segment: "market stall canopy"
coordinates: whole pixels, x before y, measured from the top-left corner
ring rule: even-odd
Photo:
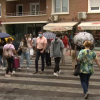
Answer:
[[[74,25],[78,24],[76,23],[78,22],[64,22],[60,23],[50,23],[44,26],[43,29],[46,30],[50,31],[53,27],[60,26],[65,27],[67,31],[68,30],[72,30]]]
[[[59,32],[63,31],[67,31],[67,29],[65,27],[61,26],[58,26],[54,27],[49,31],[57,32],[61,31]]]
[[[100,21],[96,22],[98,21],[93,21],[95,22],[82,22],[82,23],[78,25],[78,30],[100,30]]]

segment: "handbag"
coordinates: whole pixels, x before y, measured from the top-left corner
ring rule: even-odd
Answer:
[[[32,49],[30,49],[30,55],[33,56],[34,54],[34,50]]]
[[[22,53],[22,49],[20,48],[17,53],[19,55],[23,54]]]
[[[80,72],[80,62],[77,61],[77,64],[75,66],[74,76],[78,76]]]
[[[12,51],[10,49],[11,44],[9,47],[10,48],[5,49],[4,56],[6,58],[10,58],[12,55]]]

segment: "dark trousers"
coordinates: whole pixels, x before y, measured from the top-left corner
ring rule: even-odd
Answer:
[[[85,95],[87,91],[88,92],[89,81],[91,74],[88,74],[80,73],[80,79],[82,87],[84,91],[84,93]]]
[[[35,62],[36,72],[38,72],[38,62],[40,55],[41,57],[42,66],[41,71],[44,71],[44,61],[45,53],[44,52],[42,53],[39,52],[43,50],[42,49],[38,49],[36,52],[36,57]]]
[[[47,66],[51,66],[51,62],[50,53],[45,53],[46,57],[46,64]]]
[[[55,66],[54,71],[55,73],[60,70],[59,65],[61,57],[57,57],[53,59],[55,60]]]
[[[13,68],[14,62],[13,64],[14,60],[13,57],[9,57],[11,58],[7,58],[8,68],[7,66],[6,74],[10,73],[9,72],[9,70],[12,74]]]

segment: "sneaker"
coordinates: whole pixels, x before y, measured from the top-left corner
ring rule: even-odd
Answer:
[[[27,66],[27,71],[29,69]]]
[[[45,71],[41,71],[40,74],[43,74],[44,72]]]
[[[37,74],[38,72],[37,71],[32,74]]]
[[[87,92],[84,97],[84,99],[88,99],[89,94],[87,93],[89,92]]]
[[[0,69],[3,69],[3,66],[1,65]]]
[[[58,76],[58,74],[56,73],[54,73],[54,76]]]
[[[3,67],[2,70],[5,70],[5,67]]]
[[[15,71],[12,71],[12,75],[15,74]]]
[[[5,74],[5,77],[11,77],[11,75],[7,74]]]
[[[61,70],[59,70],[58,72],[60,75],[61,71]]]
[[[21,70],[21,66],[20,68],[17,69]]]

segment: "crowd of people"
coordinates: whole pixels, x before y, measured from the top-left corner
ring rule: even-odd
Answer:
[[[74,44],[73,38],[70,38],[64,34],[59,33],[56,33],[56,38],[54,39],[47,39],[43,36],[43,32],[41,30],[38,34],[38,37],[34,36],[33,38],[31,34],[30,35],[28,34],[23,37],[20,43],[18,50],[15,50],[15,48],[13,44],[12,45],[12,40],[10,37],[6,42],[5,39],[1,39],[0,46],[0,63],[2,70],[5,70],[5,66],[8,65],[7,67],[5,76],[8,77],[9,77],[15,73],[14,68],[14,55],[15,55],[19,52],[21,52],[20,63],[19,69],[21,69],[23,66],[23,62],[25,58],[26,60],[27,68],[28,70],[31,63],[32,63],[31,60],[34,56],[35,58],[35,70],[33,74],[35,74],[39,73],[38,68],[38,62],[41,55],[41,70],[40,74],[44,74],[45,64],[46,61],[46,67],[51,67],[52,65],[51,61],[52,61],[53,58],[55,62],[54,74],[53,75],[57,77],[59,75],[57,74],[61,72],[59,65],[61,60],[62,65],[66,63],[66,53],[69,49],[71,51],[70,54],[72,58],[73,74],[75,70],[75,64],[76,66],[77,62],[80,62],[80,75],[79,73],[81,83],[82,85],[85,96],[85,99],[89,98],[88,97],[88,93],[89,79],[90,77],[93,73],[93,60],[95,60],[95,61],[100,68],[100,64],[97,58],[96,53],[92,50],[90,49],[92,45],[93,44],[89,41],[85,41],[83,45],[83,47],[79,47],[78,45]],[[7,54],[9,50],[9,54],[7,56]],[[7,60],[7,64],[6,62]]]

